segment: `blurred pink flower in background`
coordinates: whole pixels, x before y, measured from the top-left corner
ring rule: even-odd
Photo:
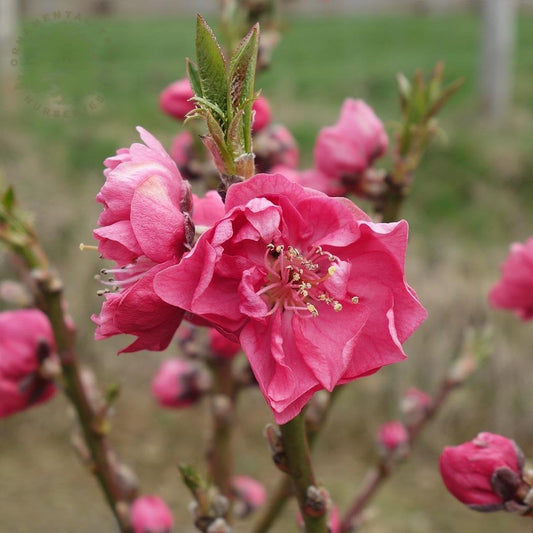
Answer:
[[[219,332],[218,330],[211,328],[209,331],[209,341],[211,352],[216,356],[227,359],[231,359],[241,351],[241,347],[239,343],[233,342]]]
[[[161,298],[210,322],[231,339],[239,339],[266,400],[273,411],[277,423],[283,424],[297,415],[315,392],[324,388],[331,391],[335,386],[375,372],[385,365],[400,361],[406,357],[401,345],[426,317],[426,312],[404,279],[404,264],[407,241],[407,223],[377,224],[348,200],[330,197],[298,185],[279,175],[257,175],[246,181],[230,187],[226,197],[226,215],[200,237],[192,251],[185,255],[181,263],[157,274],[154,286]]]
[[[270,105],[268,101],[264,96],[260,95],[253,103],[254,119],[253,117],[252,130],[254,132],[259,132],[271,123],[271,114]]]
[[[523,454],[514,441],[501,435],[486,432],[478,434],[474,440],[452,447],[445,447],[440,457],[440,471],[444,484],[450,493],[461,502],[478,510],[490,511],[503,509],[505,498],[495,491],[498,472],[504,470],[504,477],[507,482],[518,483],[521,475],[523,464]]]
[[[55,342],[49,321],[45,314],[36,309],[5,311],[0,313],[0,419],[46,401],[53,397],[56,391],[55,385],[47,374],[47,367],[58,363],[55,353]]]
[[[409,439],[407,431],[404,425],[400,421],[395,420],[384,423],[380,426],[377,437],[378,443],[383,448],[388,451],[393,451],[398,449],[403,446],[407,445]]]
[[[285,126],[278,124],[271,124],[254,136],[253,145],[254,152],[256,157],[255,162],[257,172],[272,172],[273,167],[280,165],[286,168],[295,169],[298,167],[299,159],[299,151],[296,141],[289,130]]]
[[[338,182],[336,186],[347,185],[354,181],[370,167],[375,159],[385,154],[388,148],[388,138],[382,122],[368,105],[361,100],[346,99],[343,104],[338,122],[332,126],[323,128],[319,133],[314,149],[314,157],[315,167],[327,176],[330,180]]]
[[[105,206],[98,220],[99,227],[93,233],[98,242],[98,249],[102,257],[117,262],[117,268],[103,269],[102,274],[111,278],[103,283],[113,288],[115,292],[106,291],[101,313],[92,317],[97,326],[95,337],[101,339],[122,333],[136,335],[138,339],[120,352],[130,352],[144,349],[161,350],[167,347],[185,312],[164,302],[153,292],[152,281],[158,271],[179,261],[187,243],[192,239],[192,227],[189,218],[191,196],[188,182],[183,180],[174,162],[155,138],[141,127],[137,129],[146,145],[137,143],[117,151],[117,155],[104,160],[106,181],[95,199]]]
[[[491,290],[489,294],[489,301],[492,306],[499,309],[512,310],[519,317],[523,320],[529,320],[533,319],[533,237],[526,240],[525,244],[519,243],[513,243],[510,247],[510,252],[508,257],[505,262],[501,265],[502,276],[500,280]]]
[[[169,115],[179,120],[183,121],[188,113],[194,109],[195,103],[191,99],[194,95],[194,94],[189,81],[186,77],[172,83],[161,92],[159,100],[160,108]]]
[[[263,484],[251,477],[242,475],[237,475],[232,478],[232,492],[235,499],[234,504],[234,510],[239,517],[244,518],[250,514],[265,503],[267,496],[266,490]]]
[[[170,533],[173,525],[173,517],[171,511],[163,500],[157,496],[147,495],[138,498],[134,501],[131,510],[131,521],[134,533]]]
[[[154,377],[151,384],[151,393],[162,407],[177,408],[187,407],[197,402],[209,388],[210,384],[210,375],[193,362],[184,360],[177,358],[172,358],[164,361]]]

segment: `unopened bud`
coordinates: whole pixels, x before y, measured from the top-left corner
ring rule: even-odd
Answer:
[[[263,505],[266,500],[266,491],[263,485],[256,480],[248,476],[241,475],[232,477],[232,493],[234,498],[233,503],[233,507],[235,514],[241,518],[243,518],[249,515],[259,507]]]
[[[206,533],[231,533],[231,529],[227,523],[223,518],[217,518],[210,524],[206,531]]]
[[[205,369],[198,364],[177,358],[171,358],[163,362],[152,381],[151,386],[152,394],[161,406],[172,408],[180,408],[189,406],[197,402],[210,387],[211,381],[209,374]]]
[[[326,491],[320,489],[312,485],[307,488],[306,492],[306,496],[304,506],[304,512],[309,516],[317,517],[321,516],[325,514],[327,510],[327,504],[329,497]]]
[[[522,469],[521,462],[522,453],[514,441],[500,435],[484,432],[471,441],[455,447],[446,447],[440,456],[440,470],[444,483],[451,494],[474,510],[483,511],[501,510],[507,502],[514,497],[520,482]]]
[[[170,532],[173,524],[173,519],[172,514],[168,507],[162,499],[156,496],[143,496],[136,499],[133,503],[130,515],[134,533],[163,533]]]
[[[230,505],[228,498],[221,494],[217,494],[211,498],[211,508],[215,517],[221,517],[225,516],[228,512]]]
[[[377,439],[378,450],[382,456],[386,456],[392,452],[397,457],[403,457],[408,453],[409,443],[409,436],[405,427],[401,422],[394,420],[381,425],[378,432]]]

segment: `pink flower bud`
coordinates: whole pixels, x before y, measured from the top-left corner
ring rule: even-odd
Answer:
[[[179,120],[184,120],[186,116],[195,106],[194,102],[190,100],[194,95],[194,93],[190,85],[188,78],[183,78],[174,82],[168,86],[161,92],[159,101],[161,109],[166,113]]]
[[[227,359],[231,359],[241,351],[241,347],[239,343],[231,341],[223,335],[216,329],[212,328],[209,332],[209,339],[210,347],[212,352],[215,356]]]
[[[314,150],[314,158],[316,167],[331,178],[338,180],[363,173],[372,163],[374,159],[383,155],[388,147],[388,138],[382,123],[369,106],[361,100],[346,99],[343,104],[338,122],[333,126],[323,128],[318,135]]]
[[[448,491],[460,501],[474,509],[486,511],[501,510],[505,501],[512,500],[519,484],[523,465],[523,454],[514,441],[500,435],[486,432],[478,434],[476,438],[469,442],[453,447],[445,447],[440,457],[440,470],[443,481]]]
[[[48,400],[55,394],[56,389],[48,374],[44,372],[45,368],[55,357],[55,344],[50,324],[45,314],[36,309],[8,311],[0,313],[0,419]]]
[[[156,496],[140,496],[135,500],[131,508],[131,522],[133,527],[134,533],[170,533],[173,525],[173,517],[171,512],[168,507],[162,499]]]
[[[401,422],[394,420],[382,424],[378,432],[378,444],[386,451],[392,452],[406,446],[408,443],[408,434],[406,429]]]
[[[254,152],[256,156],[255,163],[257,172],[271,172],[272,168],[278,165],[288,168],[293,169],[297,168],[299,159],[299,153],[296,141],[288,129],[281,125],[277,124],[270,124],[254,136]]]
[[[203,372],[201,368],[192,362],[176,358],[172,358],[166,360],[162,363],[151,384],[151,392],[161,406],[172,408],[180,408],[190,406],[199,400],[203,394],[209,387],[209,378],[207,373]]]
[[[232,480],[232,490],[234,497],[234,509],[238,516],[242,518],[248,515],[264,504],[266,500],[266,491],[263,485],[256,480],[248,476],[239,475],[241,476],[234,476]]]
[[[529,320],[533,319],[533,236],[524,243],[513,243],[510,248],[509,256],[501,266],[502,276],[500,280],[491,290],[489,294],[489,303],[494,307],[500,309],[512,310],[519,317],[523,320]]]
[[[271,112],[269,103],[267,99],[263,96],[259,96],[253,103],[254,119],[253,117],[252,132],[258,132],[263,129],[270,124],[271,120]]]
[[[402,400],[401,407],[402,412],[408,425],[415,424],[419,422],[425,415],[432,404],[433,400],[428,394],[416,388],[412,387],[405,392]]]

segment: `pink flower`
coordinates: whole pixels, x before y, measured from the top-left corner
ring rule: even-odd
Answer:
[[[170,533],[173,525],[173,517],[171,511],[162,499],[156,496],[148,495],[137,498],[133,503],[131,510],[131,522],[133,527],[134,533]]]
[[[440,457],[440,471],[444,484],[450,493],[463,503],[475,509],[488,511],[502,509],[505,501],[513,498],[516,487],[519,482],[523,465],[523,454],[514,441],[500,435],[485,432],[479,433],[475,439],[455,447],[445,447]]]
[[[223,335],[217,330],[212,327],[209,332],[209,342],[211,351],[215,356],[227,359],[231,359],[241,351],[241,347],[239,343],[234,342],[230,340]]]
[[[194,363],[177,358],[172,358],[164,361],[161,365],[151,384],[151,392],[161,406],[173,408],[180,408],[189,406],[197,402],[208,389],[210,385],[209,375]]]
[[[270,172],[273,167],[280,165],[284,167],[293,169],[297,168],[299,159],[299,152],[297,144],[294,138],[288,129],[281,125],[277,124],[271,124],[254,136],[254,152],[256,156],[255,163],[258,172]]]
[[[252,127],[253,132],[258,132],[263,129],[270,124],[271,120],[271,112],[269,103],[267,99],[263,96],[259,96],[253,103],[253,107],[254,115]]]
[[[237,515],[242,518],[247,516],[265,503],[267,496],[264,485],[251,477],[242,475],[232,477],[232,490],[235,501],[234,502],[234,508]]]
[[[212,227],[225,213],[224,203],[217,191],[209,190],[202,199],[193,194],[194,207],[192,215],[193,221],[196,226]]]
[[[46,375],[44,366],[49,361],[55,358],[55,343],[51,327],[45,314],[36,309],[5,311],[0,313],[0,419],[46,401],[53,397],[56,391],[55,385]]]
[[[195,103],[190,99],[195,95],[190,85],[188,78],[183,78],[174,82],[168,86],[161,92],[159,102],[161,110],[173,117],[179,120],[183,121],[188,113],[194,109]]]
[[[138,339],[120,352],[130,352],[144,349],[161,350],[167,347],[185,312],[162,301],[153,291],[152,282],[157,272],[179,261],[192,237],[192,226],[188,212],[190,208],[190,192],[188,184],[182,178],[175,164],[157,140],[143,128],[137,128],[145,144],[134,144],[128,149],[117,150],[117,155],[104,161],[106,181],[95,199],[105,206],[98,220],[100,227],[93,231],[103,258],[116,261],[118,268],[104,269],[102,273],[113,278],[104,283],[118,289],[116,293],[107,291],[100,315],[91,317],[97,325],[95,337],[100,340],[120,333],[136,335]]]
[[[314,159],[316,168],[333,180],[347,184],[365,171],[372,163],[374,159],[383,155],[388,147],[388,138],[382,123],[369,106],[361,100],[346,99],[343,104],[338,122],[333,126],[323,128],[319,133],[314,150]]]
[[[378,432],[378,444],[387,451],[395,451],[401,447],[405,447],[408,443],[409,437],[406,429],[401,422],[394,420],[382,424]]]
[[[502,277],[498,283],[492,288],[489,294],[489,302],[494,308],[513,310],[517,316],[524,320],[529,320],[533,319],[533,236],[524,243],[513,243],[510,248],[510,253],[507,259],[501,266],[502,273]]]
[[[382,366],[403,360],[405,356],[401,345],[427,316],[404,277],[404,259],[407,241],[407,223],[377,224],[348,200],[329,197],[291,182],[279,175],[259,175],[230,187],[226,199],[226,215],[199,238],[193,250],[185,256],[180,264],[166,269],[156,276],[155,291],[168,303],[185,309],[210,322],[231,339],[239,339],[262,391],[278,423],[283,424],[297,415],[315,392],[321,389],[332,390],[335,386],[375,372]]]

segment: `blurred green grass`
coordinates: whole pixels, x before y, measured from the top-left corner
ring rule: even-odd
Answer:
[[[303,163],[310,166],[313,142],[320,127],[335,122],[343,99],[348,96],[365,99],[388,125],[399,118],[394,76],[400,71],[410,76],[418,67],[428,73],[438,60],[445,61],[448,81],[465,76],[465,84],[443,112],[442,123],[448,135],[448,142],[436,141],[418,174],[432,177],[416,179],[412,202],[406,213],[412,222],[430,230],[451,227],[460,237],[488,240],[496,233],[503,238],[507,229],[505,221],[494,225],[487,216],[488,206],[478,200],[490,189],[496,190],[516,203],[527,220],[523,223],[514,211],[510,226],[531,222],[524,212],[533,199],[532,179],[533,155],[530,149],[533,136],[533,85],[530,80],[533,69],[533,17],[520,16],[515,67],[514,108],[505,129],[494,130],[478,118],[477,87],[479,20],[472,15],[460,14],[439,17],[385,16],[297,19],[287,22],[287,31],[274,55],[273,67],[257,79],[257,85],[272,102],[275,119],[288,125],[301,145]],[[59,173],[74,182],[79,171],[98,171],[100,162],[122,144],[135,138],[134,126],[139,124],[158,134],[168,143],[178,125],[157,111],[158,94],[165,85],[184,75],[184,57],[194,57],[194,26],[192,18],[147,20],[94,20],[85,29],[92,53],[80,52],[79,59],[87,63],[87,69],[78,63],[75,69],[64,68],[61,89],[74,98],[95,90],[105,99],[103,108],[94,113],[80,113],[75,120],[54,120],[38,114],[28,105],[22,106],[16,119],[44,149],[61,153]],[[39,33],[32,29],[27,40],[28,58],[22,72],[24,86],[34,89],[41,86],[43,73],[58,71],[58,51],[64,50],[65,31],[49,33],[46,47],[35,46],[31,39],[40,39]],[[82,47],[79,38],[70,49],[69,59]]]
[[[522,531],[523,524],[509,516],[480,516],[459,506],[441,487],[435,465],[441,445],[471,438],[480,430],[509,432],[532,454],[533,429],[527,422],[533,414],[527,397],[532,369],[529,331],[511,317],[500,318],[487,312],[486,295],[511,240],[523,240],[533,232],[533,17],[520,16],[516,59],[514,105],[506,125],[497,130],[479,118],[476,96],[479,21],[470,14],[439,17],[388,16],[290,19],[269,71],[261,75],[256,84],[271,101],[275,120],[287,124],[301,145],[303,165],[312,164],[312,147],[319,128],[335,122],[344,97],[364,98],[388,124],[398,118],[395,75],[400,70],[409,76],[417,67],[429,71],[439,59],[445,60],[447,80],[465,76],[466,83],[442,114],[442,124],[448,135],[447,143],[436,141],[422,163],[404,213],[412,228],[408,278],[429,310],[430,318],[407,345],[410,360],[357,383],[346,393],[317,451],[318,469],[336,500],[344,506],[372,457],[371,436],[381,421],[396,415],[397,396],[408,385],[415,384],[429,391],[434,390],[467,325],[493,318],[501,337],[493,344],[498,356],[452,399],[439,420],[425,434],[410,463],[404,465],[376,501],[379,517],[367,529],[370,533],[457,532]],[[138,139],[134,127],[142,124],[168,144],[180,126],[157,110],[160,89],[184,74],[184,56],[194,57],[194,23],[193,19],[95,19],[83,30],[92,50],[71,72],[64,64],[60,90],[80,107],[87,92],[97,91],[105,101],[99,109],[63,119],[47,118],[23,101],[23,91],[13,105],[1,107],[0,163],[9,180],[15,183],[25,204],[35,211],[43,239],[64,277],[71,310],[78,324],[84,354],[105,382],[119,380],[125,383],[112,438],[126,460],[140,472],[145,490],[161,493],[179,512],[178,524],[186,523],[186,496],[171,465],[178,460],[201,460],[202,450],[184,428],[198,427],[205,436],[205,408],[181,413],[160,412],[149,398],[148,381],[161,358],[159,354],[114,358],[113,353],[123,341],[94,344],[88,314],[98,311],[97,287],[87,281],[99,268],[97,258],[79,254],[75,243],[88,238],[99,209],[92,199],[103,181],[101,160]],[[91,481],[66,445],[70,422],[63,417],[64,399],[51,404],[5,421],[6,437],[0,444],[0,471],[6,472],[9,490],[0,502],[0,525],[10,531],[31,531],[31,522],[19,524],[29,505],[35,516],[48,519],[57,531],[111,531],[109,515]],[[245,472],[264,477],[273,486],[272,468],[260,432],[269,415],[258,394],[252,394],[251,412],[240,414],[245,436],[239,436],[238,466]],[[43,88],[42,75],[59,69],[58,56],[69,38],[68,30],[47,34],[47,46],[28,42],[28,64],[23,64],[23,85],[28,91]],[[277,532],[295,530],[291,514]],[[54,475],[64,462],[69,465],[67,475]],[[29,491],[26,480],[39,475],[35,488]],[[83,43],[75,40],[70,51],[74,56]],[[82,528],[78,515],[90,509]],[[55,478],[45,491],[44,480]]]

